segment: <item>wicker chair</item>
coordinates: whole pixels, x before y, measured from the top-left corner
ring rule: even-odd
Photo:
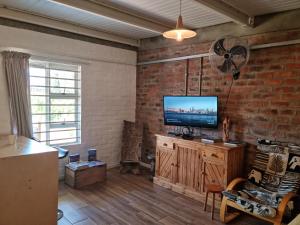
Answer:
[[[300,186],[300,147],[293,145],[286,146],[274,145],[258,145],[258,149],[256,153],[256,158],[247,179],[241,178],[236,178],[231,182],[223,193],[223,197],[220,210],[220,218],[223,223],[227,223],[237,217],[242,211],[258,218],[272,223],[275,225],[280,225],[282,221],[287,205],[292,199],[296,197]],[[229,208],[231,208],[231,212],[229,212]]]

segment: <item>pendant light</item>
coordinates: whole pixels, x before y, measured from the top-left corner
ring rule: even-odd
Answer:
[[[182,41],[182,40],[187,38],[191,38],[197,35],[197,34],[195,31],[184,28],[183,23],[182,17],[181,14],[181,9],[182,1],[180,0],[180,13],[178,19],[177,18],[176,28],[165,32],[163,34],[164,38],[175,39],[178,41]]]

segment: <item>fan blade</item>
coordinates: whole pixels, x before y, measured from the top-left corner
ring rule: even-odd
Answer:
[[[214,51],[217,55],[222,56],[226,53],[226,49],[225,49],[223,44],[225,39],[224,38],[219,40],[215,43],[214,47]]]
[[[222,72],[225,73],[229,72],[232,64],[232,62],[230,58],[226,59],[225,58],[223,65],[221,66],[216,67]]]
[[[233,55],[240,55],[244,57],[245,59],[247,56],[247,50],[244,46],[238,45],[236,46],[235,46],[230,49],[230,53]]]

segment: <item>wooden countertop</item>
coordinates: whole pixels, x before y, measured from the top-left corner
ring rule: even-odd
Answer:
[[[204,146],[208,146],[213,145],[215,147],[225,150],[229,150],[242,147],[244,145],[242,144],[237,146],[233,146],[225,145],[224,142],[208,143],[203,142],[202,143],[201,138],[195,138],[191,140],[187,140],[182,138],[183,137],[176,136],[172,136],[159,134],[155,134],[156,137],[167,138],[174,139],[174,140],[182,142],[182,143],[186,142],[187,143],[194,143],[198,145],[198,144]]]
[[[18,136],[16,139],[16,143],[14,144],[10,144],[5,140],[1,139],[0,142],[0,159],[3,158],[21,156],[36,154],[38,154],[50,152],[59,152],[55,148],[45,145],[33,140],[22,136]]]

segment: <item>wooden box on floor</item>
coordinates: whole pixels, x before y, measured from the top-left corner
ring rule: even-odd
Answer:
[[[65,183],[70,186],[74,188],[81,188],[88,185],[94,184],[98,182],[101,182],[106,180],[106,163],[102,162],[100,162],[100,164],[96,166],[91,166],[87,168],[79,170],[74,170],[67,165],[66,164],[65,171]]]

